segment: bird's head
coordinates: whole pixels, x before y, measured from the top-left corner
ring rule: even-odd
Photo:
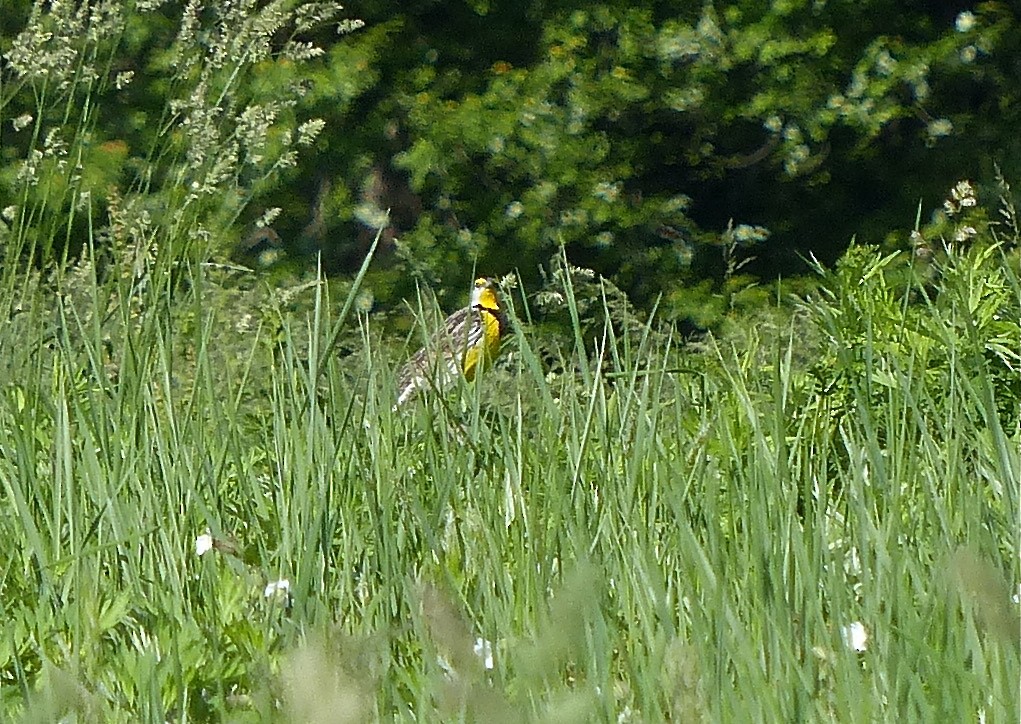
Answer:
[[[500,307],[498,298],[496,292],[496,284],[487,278],[479,278],[475,280],[471,300],[471,307],[477,309],[482,309],[494,312],[499,311]]]

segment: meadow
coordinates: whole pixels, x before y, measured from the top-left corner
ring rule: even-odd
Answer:
[[[383,82],[353,57],[349,75],[313,63],[326,52],[304,39],[329,20],[330,52],[346,58],[336,33],[356,29],[332,3],[163,3],[152,2],[16,3],[4,32],[0,88],[0,721],[549,721],[1017,722],[1021,717],[1021,485],[1021,227],[1008,183],[955,187],[935,222],[876,247],[856,244],[802,287],[759,285],[729,256],[727,284],[697,288],[711,333],[686,338],[660,314],[637,311],[612,283],[561,259],[548,265],[542,289],[503,279],[503,295],[515,322],[497,366],[475,381],[394,409],[394,372],[441,318],[432,294],[445,292],[443,313],[465,298],[456,290],[428,289],[394,313],[372,303],[449,260],[440,242],[371,270],[371,254],[354,277],[233,259],[249,230],[268,234],[282,208],[255,208],[309,155],[338,154],[315,107],[350,104],[362,82]],[[637,218],[617,183],[595,185],[629,230],[647,228],[660,214]],[[460,252],[477,251],[466,214],[461,234],[429,226]],[[548,197],[538,194],[528,228],[545,240]],[[573,140],[567,175],[592,154],[591,142]],[[402,90],[402,101],[447,103],[446,95]],[[423,110],[424,126],[460,139]],[[493,201],[486,210],[498,217],[517,207]],[[284,196],[297,209],[314,201]]]
[[[290,290],[273,289],[235,269],[205,263],[101,277],[87,256],[60,272],[7,274],[3,294],[0,467],[0,616],[0,709],[5,719],[84,721],[357,721],[389,719],[492,721],[1016,721],[1019,713],[1018,499],[1018,275],[1015,237],[944,254],[925,295],[895,271],[905,256],[854,246],[834,270],[820,269],[819,292],[693,344],[652,320],[621,319],[602,279],[563,264],[550,297],[573,321],[574,338],[544,342],[524,289],[504,290],[518,320],[499,365],[476,381],[393,410],[393,370],[408,350],[384,337],[358,305],[359,283],[334,286],[316,277]],[[429,304],[411,308],[428,327]]]

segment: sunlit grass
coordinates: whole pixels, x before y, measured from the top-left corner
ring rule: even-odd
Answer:
[[[545,373],[532,328],[519,323],[502,363],[479,381],[393,412],[393,360],[365,317],[343,316],[322,283],[304,289],[307,313],[266,312],[279,328],[234,325],[209,268],[194,267],[192,283],[146,314],[124,305],[102,324],[85,307],[56,304],[56,328],[46,295],[33,296],[1,331],[3,348],[15,350],[2,381],[0,471],[5,511],[0,518],[0,545],[10,553],[0,572],[5,633],[0,639],[0,704],[5,714],[135,720],[292,717],[324,721],[401,717],[488,720],[878,720],[889,719],[1014,721],[1018,713],[1017,498],[1019,422],[1006,403],[1002,362],[977,335],[947,333],[940,345],[892,346],[892,340],[959,327],[958,289],[948,287],[937,304],[910,307],[841,279],[879,278],[878,273],[831,277],[832,297],[814,300],[784,325],[689,349],[653,323],[627,338],[608,329],[586,352],[568,349],[561,373]],[[373,350],[340,360],[328,348],[345,327]],[[1017,300],[1017,277],[1004,259],[996,280]],[[116,296],[95,280],[77,281],[93,300]],[[49,335],[51,342],[26,355],[18,342]],[[808,344],[819,366],[797,365]]]

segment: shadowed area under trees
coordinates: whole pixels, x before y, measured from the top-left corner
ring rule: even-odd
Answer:
[[[1006,3],[805,3],[695,3],[679,11],[674,3],[411,3],[395,15],[388,5],[362,1],[349,8],[368,25],[329,56],[334,72],[359,73],[365,88],[343,95],[331,90],[329,75],[314,84],[314,111],[325,116],[346,108],[322,160],[341,180],[327,200],[336,234],[324,229],[318,245],[338,270],[360,261],[357,229],[389,207],[394,215],[393,284],[404,295],[408,270],[431,283],[466,285],[474,265],[499,273],[516,267],[530,280],[563,240],[570,260],[610,277],[642,305],[666,293],[665,315],[711,325],[714,318],[697,312],[707,295],[717,294],[733,260],[725,251],[734,245],[745,282],[803,274],[807,255],[833,262],[854,236],[861,242],[904,247],[918,206],[934,208],[958,178],[972,178],[991,188],[994,162],[1011,178],[1021,153],[1011,129],[1020,121],[1017,12]],[[291,206],[291,230],[302,227],[301,206]]]
[[[807,256],[833,262],[852,239],[904,249],[917,207],[934,209],[956,180],[970,178],[981,190],[992,188],[995,163],[1007,179],[1018,176],[1021,42],[1015,7],[1008,3],[742,2],[693,4],[678,11],[675,3],[415,2],[394,6],[366,0],[349,4],[344,14],[366,24],[354,34],[339,34],[329,22],[299,22],[261,37],[266,53],[218,104],[220,114],[257,106],[244,128],[319,118],[325,123],[303,164],[292,164],[275,130],[259,141],[288,162],[273,166],[255,149],[248,168],[233,170],[235,192],[203,202],[216,228],[216,253],[270,269],[308,270],[321,252],[327,273],[344,275],[357,269],[378,226],[389,216],[369,284],[384,307],[411,293],[415,281],[465,289],[475,268],[499,275],[515,269],[532,284],[562,242],[571,262],[610,277],[641,307],[663,295],[663,316],[711,328],[725,309],[753,308],[771,295],[749,291],[753,283],[805,274]],[[197,68],[181,51],[174,6],[153,2],[154,12],[130,14],[97,45],[86,184],[101,220],[112,189],[138,189],[156,200],[177,177],[172,169],[189,140],[211,117],[193,118],[176,155],[155,150],[174,119],[164,109],[174,98],[176,62]],[[82,249],[88,221],[64,205],[32,223],[48,227],[56,257]],[[57,119],[36,117],[33,123],[2,130],[5,187],[13,193],[18,171],[12,164]],[[9,118],[31,117],[31,97],[14,56],[6,56],[2,106]],[[31,15],[45,25],[47,14],[15,0],[2,19],[2,48],[6,53]],[[194,54],[210,49],[217,9],[196,4]],[[311,42],[326,52],[306,57],[295,53]],[[103,2],[88,6],[99,23]]]

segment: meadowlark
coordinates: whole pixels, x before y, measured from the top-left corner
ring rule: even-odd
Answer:
[[[490,280],[481,277],[474,282],[470,304],[447,317],[442,327],[425,346],[413,355],[403,367],[398,378],[398,406],[412,398],[418,390],[428,387],[444,390],[455,382],[460,375],[470,382],[475,379],[477,372],[487,367],[498,355],[502,337],[507,329],[507,318],[501,307],[495,284]]]

